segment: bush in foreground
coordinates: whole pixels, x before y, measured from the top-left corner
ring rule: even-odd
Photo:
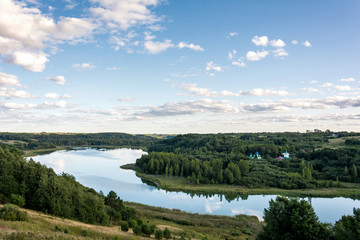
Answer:
[[[27,221],[28,217],[26,212],[25,211],[21,211],[18,206],[10,204],[6,204],[5,206],[0,209],[0,219],[2,219],[8,221]]]

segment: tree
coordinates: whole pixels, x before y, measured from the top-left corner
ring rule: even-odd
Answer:
[[[129,230],[129,226],[128,222],[122,222],[121,226],[121,230],[127,232]]]
[[[356,209],[354,207],[353,212],[353,216],[343,216],[340,220],[336,222],[334,228],[333,227],[335,239],[338,240],[360,239],[360,208]]]
[[[169,239],[171,239],[171,231],[166,227],[164,231],[164,235],[163,233],[164,237],[164,238]]]
[[[163,237],[163,231],[162,231],[159,229],[158,228],[155,232],[155,239],[162,239]]]
[[[320,223],[310,203],[304,200],[290,199],[278,196],[275,201],[271,199],[269,209],[264,209],[264,220],[266,224],[257,237],[257,240],[295,240],[300,239],[305,240],[326,239],[330,239],[331,233],[328,227],[328,225]]]

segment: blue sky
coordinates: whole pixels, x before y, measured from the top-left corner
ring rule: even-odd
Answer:
[[[87,0],[81,1],[1,0],[0,8],[0,130],[22,132],[96,132],[111,131],[133,133],[180,133],[197,132],[202,133],[268,131],[305,131],[309,129],[360,131],[359,121],[360,117],[360,2],[356,0],[340,1],[330,0],[306,1],[229,0],[225,1],[205,0]]]

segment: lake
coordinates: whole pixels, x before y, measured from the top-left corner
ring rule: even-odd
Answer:
[[[239,198],[231,199],[222,195],[206,196],[193,195],[182,192],[168,192],[142,182],[142,180],[136,176],[134,171],[121,169],[119,166],[130,163],[135,163],[136,159],[146,153],[141,150],[127,149],[118,149],[112,150],[85,148],[77,148],[76,150],[66,151],[57,151],[50,154],[32,157],[34,161],[38,161],[43,164],[54,169],[56,173],[66,172],[73,175],[83,185],[94,189],[99,192],[102,191],[105,195],[112,190],[116,192],[122,200],[173,209],[179,209],[188,212],[204,214],[226,215],[233,216],[239,214],[254,215],[262,220],[264,208],[268,208],[268,201],[277,195],[250,195],[244,199]],[[360,208],[360,201],[347,198],[312,198],[305,200],[310,200],[319,218],[323,222],[329,222],[333,223],[341,218],[342,215],[351,214],[354,207]]]

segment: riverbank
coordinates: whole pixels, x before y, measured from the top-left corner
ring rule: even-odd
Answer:
[[[345,183],[341,182],[342,188],[336,188],[334,187],[330,188],[308,189],[285,189],[265,187],[263,188],[250,188],[241,186],[221,184],[192,184],[188,183],[186,178],[180,177],[167,177],[163,175],[152,175],[143,173],[142,171],[133,164],[128,164],[120,167],[122,168],[134,170],[137,176],[146,181],[149,181],[159,188],[169,191],[180,191],[189,193],[209,195],[216,194],[222,194],[231,199],[239,196],[245,198],[249,195],[282,195],[296,197],[322,197],[326,198],[341,197],[356,199],[360,199],[360,184],[352,183]]]

